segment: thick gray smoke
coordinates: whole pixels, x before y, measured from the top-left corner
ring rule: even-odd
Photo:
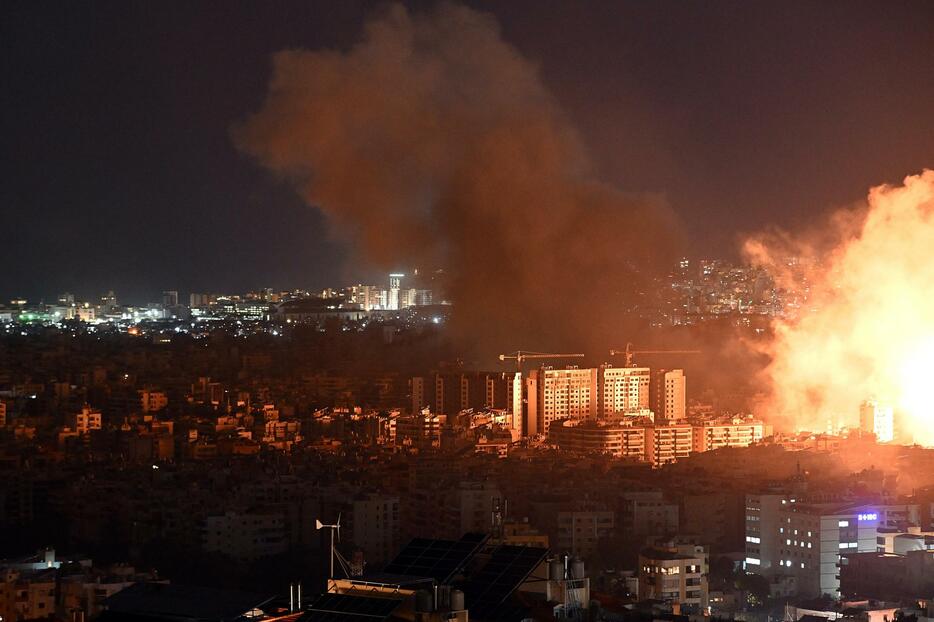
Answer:
[[[582,347],[604,337],[625,339],[619,321],[650,273],[671,252],[675,219],[659,201],[625,194],[596,179],[577,135],[541,82],[535,67],[502,39],[496,21],[489,16],[455,4],[443,4],[427,13],[410,14],[401,6],[391,6],[368,22],[361,40],[348,52],[292,50],[276,54],[268,96],[262,108],[234,131],[237,146],[294,184],[306,201],[329,215],[338,234],[351,240],[363,258],[376,267],[443,267],[449,276],[448,296],[455,304],[455,326],[460,334],[501,348]]]

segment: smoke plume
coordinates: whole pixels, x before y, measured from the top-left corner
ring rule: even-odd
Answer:
[[[773,235],[749,241],[745,249],[752,260],[769,267],[790,286],[809,291],[798,315],[776,322],[774,339],[767,348],[772,360],[765,373],[771,388],[770,413],[800,428],[821,431],[829,425],[857,425],[860,402],[873,398],[894,407],[901,440],[934,444],[934,402],[931,398],[931,375],[934,371],[934,267],[931,256],[934,243],[934,170],[906,178],[902,187],[878,186],[870,191],[867,204],[861,209],[840,211],[818,236]],[[788,262],[790,256],[804,258],[804,262]]]
[[[233,131],[237,145],[272,171],[293,183],[307,203],[327,213],[338,235],[347,238],[371,266],[387,269],[403,266],[440,267],[448,274],[447,297],[455,303],[454,320],[460,334],[501,348],[581,346],[598,334],[612,334],[653,266],[671,253],[676,222],[660,200],[628,195],[597,179],[579,138],[540,79],[535,66],[502,39],[494,18],[458,5],[443,4],[429,12],[412,14],[400,6],[390,6],[367,23],[361,40],[347,52],[292,50],[276,53],[268,95],[261,109]]]

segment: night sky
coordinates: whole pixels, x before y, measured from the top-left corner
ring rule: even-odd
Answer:
[[[111,288],[126,302],[157,300],[162,289],[189,291],[242,291],[259,287],[316,288],[376,277],[354,259],[353,240],[334,241],[324,217],[231,145],[230,128],[261,106],[267,88],[271,54],[284,48],[347,49],[359,36],[362,22],[377,4],[352,0],[277,2],[4,2],[0,11],[3,180],[0,189],[3,223],[1,301],[17,296],[49,300],[62,290],[93,297]],[[861,198],[870,185],[897,180],[934,164],[934,2],[781,2],[510,2],[468,4],[497,15],[505,39],[539,66],[543,79],[581,133],[603,178],[625,190],[663,194],[684,222],[694,255],[731,256],[741,235],[774,224],[791,228],[806,226],[826,210]]]

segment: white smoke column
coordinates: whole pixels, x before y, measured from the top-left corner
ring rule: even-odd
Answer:
[[[856,426],[861,402],[872,397],[894,405],[902,440],[934,445],[934,227],[934,171],[907,177],[901,187],[879,186],[869,191],[868,208],[855,218],[837,217],[832,224],[838,241],[823,257],[821,269],[811,276],[810,305],[798,318],[776,321],[774,340],[767,349],[773,360],[766,371],[772,392],[769,409],[774,419],[789,421],[797,428],[823,431],[829,422]],[[823,254],[810,243],[799,243],[787,236],[749,241],[745,249],[754,261],[776,269],[789,252],[813,257]]]

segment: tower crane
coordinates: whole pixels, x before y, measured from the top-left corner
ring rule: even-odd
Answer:
[[[546,353],[526,351],[519,350],[513,353],[507,354],[499,354],[499,361],[515,360],[516,364],[517,372],[521,372],[521,367],[523,362],[530,359],[576,358],[584,358],[585,355],[581,353]]]
[[[636,354],[700,354],[701,350],[638,350],[634,349],[633,345],[630,341],[626,346],[624,350],[612,349],[609,352],[610,356],[625,355],[625,367],[633,367],[633,356]]]

